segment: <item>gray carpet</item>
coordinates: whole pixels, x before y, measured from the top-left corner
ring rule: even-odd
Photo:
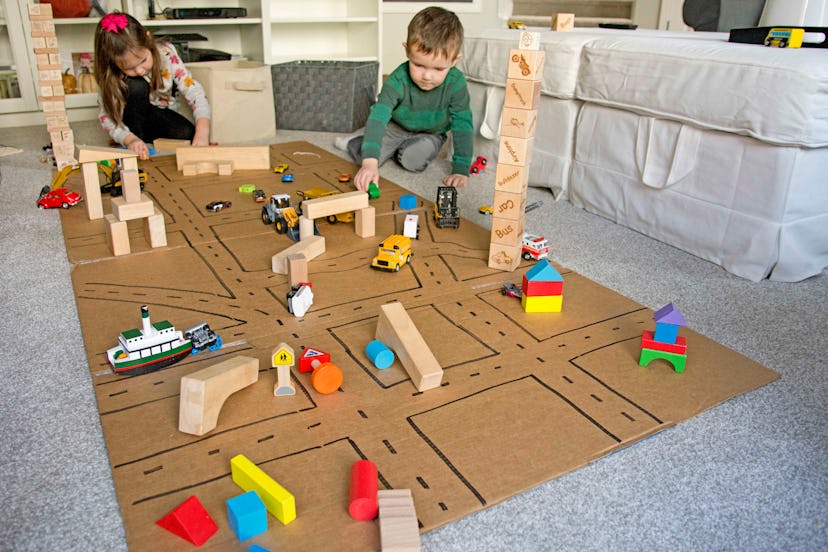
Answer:
[[[561,202],[556,204],[547,190],[530,189],[528,201],[543,200],[543,206],[527,215],[527,230],[549,237],[554,260],[653,309],[673,300],[693,328],[781,373],[782,379],[567,475],[423,536],[424,550],[828,550],[828,413],[828,378],[824,364],[828,357],[828,273],[798,283],[750,282],[731,275],[712,264]],[[21,148],[25,152],[0,158],[0,249],[4,266],[1,276],[4,315],[0,321],[0,425],[0,500],[3,520],[0,524],[0,550],[126,550],[125,541],[83,346],[58,213],[34,208],[39,189],[51,180],[51,168],[38,160],[49,136],[42,127],[0,130],[0,144]],[[418,176],[387,165],[382,175],[430,199],[448,163],[442,159]],[[488,170],[461,193],[461,211],[465,217],[484,226],[490,223],[476,208],[490,202],[494,170]],[[278,141],[305,139],[332,151],[333,134],[280,130]],[[73,124],[77,143],[105,145],[105,137],[95,122]]]

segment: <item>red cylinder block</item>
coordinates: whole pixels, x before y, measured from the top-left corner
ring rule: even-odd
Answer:
[[[370,521],[376,518],[378,514],[378,500],[377,496],[378,484],[378,472],[374,463],[369,460],[358,460],[351,467],[349,512],[352,518],[359,521]]]

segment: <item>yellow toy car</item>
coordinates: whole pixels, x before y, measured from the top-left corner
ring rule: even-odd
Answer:
[[[281,174],[285,172],[289,167],[289,165],[285,163],[279,163],[273,169],[274,173]]]

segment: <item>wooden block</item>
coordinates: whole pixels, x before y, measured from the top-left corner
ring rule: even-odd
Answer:
[[[199,172],[199,164],[193,163],[187,163],[182,166],[182,172],[184,176],[196,176]],[[208,170],[203,172],[209,172]]]
[[[30,3],[27,6],[29,19],[33,21],[35,20],[50,19],[54,18],[51,4],[47,3],[34,4]]]
[[[506,136],[522,138],[530,138],[535,136],[537,117],[537,110],[533,110],[504,107],[502,111],[501,136]]]
[[[498,163],[496,167],[495,178],[495,190],[516,193],[524,193],[528,187],[529,171],[529,166],[511,165],[503,163]]]
[[[176,149],[176,161],[178,170],[183,170],[183,166],[190,163],[211,162],[215,163],[217,159],[222,160],[232,160],[234,170],[245,170],[270,169],[269,146],[238,146],[234,147],[216,146],[194,146]]]
[[[58,83],[62,84],[62,73],[60,69],[44,69],[38,70],[38,78],[39,82],[44,84],[49,83]]]
[[[106,229],[111,251],[115,256],[119,256],[128,254],[131,252],[128,234],[128,229],[126,221],[119,221],[113,214],[108,214],[104,217],[107,223]]]
[[[369,198],[367,192],[356,190],[355,191],[321,197],[303,201],[302,206],[303,215],[310,219],[316,219],[346,212],[359,210],[369,207]]]
[[[82,172],[84,183],[84,202],[89,220],[94,220],[103,218],[103,212],[99,178],[96,163],[92,162],[81,163]]]
[[[520,263],[521,256],[521,250],[520,246],[510,246],[491,242],[489,251],[488,266],[490,268],[506,271],[514,271]]]
[[[534,146],[534,138],[519,138],[507,136],[501,136],[500,142],[499,155],[498,159],[505,163],[525,166],[530,164]]]
[[[40,54],[35,54],[36,58],[36,65],[39,70],[44,70],[55,69],[60,71],[62,68],[62,66],[58,55],[47,53],[38,53]]]
[[[221,408],[230,395],[258,381],[259,369],[259,359],[243,356],[237,356],[183,377],[180,383],[179,430],[185,433],[201,436],[215,428]]]
[[[512,247],[520,247],[524,230],[524,220],[522,217],[518,220],[507,219],[495,216],[492,220],[492,224],[490,242]]]
[[[575,14],[571,13],[556,13],[553,17],[551,23],[551,29],[555,31],[572,31],[574,28],[575,18]]]
[[[116,197],[111,199],[111,203],[112,213],[118,220],[125,221],[148,217],[155,214],[155,207],[153,202],[147,195],[142,193],[140,202],[128,202],[122,197]]]
[[[102,147],[83,145],[77,145],[77,158],[80,163],[93,162],[115,159],[137,158],[137,154],[128,149]]]
[[[231,459],[231,477],[236,484],[245,491],[255,490],[265,505],[268,511],[284,524],[288,524],[295,519],[296,515],[295,501],[294,496],[275,481],[266,473],[243,455],[239,454]]]
[[[540,33],[523,30],[519,34],[519,38],[518,45],[521,50],[540,50]]]
[[[562,295],[538,296],[529,296],[523,295],[521,298],[521,302],[524,312],[561,312],[562,308]]]
[[[47,19],[35,19],[30,21],[31,26],[30,36],[35,37],[46,37],[55,36],[56,33],[53,19]]]
[[[401,303],[395,302],[382,305],[374,338],[384,343],[396,353],[418,391],[424,391],[439,387],[443,376],[443,371],[433,354]]]
[[[510,49],[507,78],[512,79],[536,81],[542,80],[543,68],[545,60],[545,52],[542,50],[530,50]]]
[[[218,175],[223,176],[229,176],[233,174],[234,165],[233,161],[216,161],[217,167],[217,171]]]
[[[157,209],[155,209],[154,214],[145,219],[145,234],[151,247],[154,248],[159,247],[163,247],[167,245],[167,239],[165,227],[165,222],[163,213]]]
[[[309,261],[325,252],[325,241],[323,236],[312,236],[298,242],[274,255],[272,258],[272,272],[286,275],[288,271],[287,264],[287,257],[294,254],[303,254],[306,258]]]
[[[379,519],[381,548],[382,552],[416,552],[421,550],[419,526],[410,489],[395,489],[393,490],[378,490],[377,495],[379,510]]]
[[[375,236],[375,207],[369,205],[369,207],[355,211],[355,231],[358,236],[363,238]]]
[[[540,81],[529,81],[513,79],[506,79],[506,89],[503,104],[504,107],[514,107],[518,109],[537,109],[540,104],[540,93],[541,85]]]
[[[496,190],[494,194],[492,206],[493,210],[493,216],[513,220],[523,219],[525,214],[526,193],[513,193]]]
[[[141,192],[137,157],[131,157],[125,158],[121,161],[122,166],[120,171],[122,194],[127,203],[133,203],[141,200]]]
[[[182,147],[191,147],[191,142],[187,140],[183,140],[171,139],[160,138],[153,141],[153,147],[156,151],[156,153],[163,151],[170,151],[175,152],[177,148]]]
[[[288,281],[291,286],[297,285],[304,282],[308,282],[308,261],[304,254],[299,253],[297,254],[292,254],[287,256],[286,261],[288,269]]]
[[[303,213],[299,218],[298,224],[299,228],[299,234],[300,240],[313,236],[314,234],[315,221],[309,218]]]

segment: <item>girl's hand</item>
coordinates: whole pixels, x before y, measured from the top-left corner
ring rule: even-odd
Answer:
[[[197,120],[196,119],[194,136],[191,142],[193,146],[210,146],[209,137],[209,119],[201,118]]]
[[[378,185],[379,183],[378,160],[373,158],[367,158],[363,160],[362,166],[354,178],[354,185],[358,190],[365,191],[367,190],[371,182],[373,182]]]
[[[465,187],[468,182],[468,176],[460,174],[451,174],[444,178],[443,182],[445,186],[460,187]]]
[[[124,146],[139,156],[139,159],[146,160],[150,158],[148,147],[142,140],[135,135],[129,135],[124,141]]]

